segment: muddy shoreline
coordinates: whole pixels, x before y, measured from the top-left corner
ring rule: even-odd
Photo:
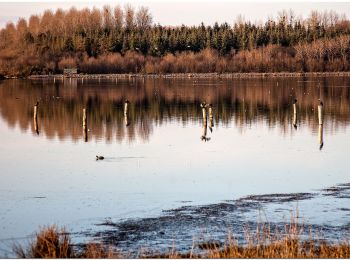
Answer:
[[[255,73],[251,72],[249,73],[182,73],[160,74],[143,74],[139,73],[135,74],[81,74],[65,75],[61,74],[49,75],[33,75],[26,77],[29,79],[59,79],[71,78],[82,79],[127,79],[138,78],[145,79],[143,78],[158,79],[160,78],[181,79],[191,78],[202,79],[208,78],[219,79],[250,78],[261,78],[296,77],[315,77],[338,76],[342,77],[346,76],[350,76],[350,72],[289,72],[267,73]]]
[[[233,200],[228,200],[213,204],[196,206],[192,205],[185,205],[181,207],[168,210],[163,210],[161,216],[153,217],[119,220],[107,219],[101,223],[96,223],[97,230],[91,230],[78,234],[86,237],[91,241],[103,243],[116,249],[131,257],[136,257],[141,251],[146,256],[162,255],[173,250],[185,255],[191,251],[198,255],[204,254],[212,245],[219,249],[224,246],[228,239],[233,239],[243,246],[248,231],[254,233],[260,225],[267,226],[274,232],[283,230],[294,220],[298,221],[298,226],[304,230],[301,236],[307,238],[311,234],[318,236],[327,241],[336,241],[344,239],[349,239],[350,221],[340,225],[331,222],[323,224],[306,222],[299,216],[295,205],[301,202],[315,200],[317,204],[317,199],[322,198],[341,199],[340,204],[350,197],[350,183],[344,183],[308,193],[291,193],[251,195]],[[271,206],[275,208],[274,214],[286,214],[286,219],[282,220],[270,215],[268,222],[263,210]],[[349,208],[338,208],[338,210],[349,216]],[[75,245],[84,248],[84,244]],[[262,213],[262,218],[258,217]]]

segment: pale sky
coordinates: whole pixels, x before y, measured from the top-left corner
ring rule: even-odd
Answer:
[[[247,20],[254,22],[260,22],[264,21],[269,17],[276,17],[279,11],[293,9],[297,15],[305,17],[309,14],[311,10],[332,10],[350,15],[350,2],[342,1],[332,2],[307,0],[309,1],[251,1],[223,0],[208,1],[192,0],[187,1],[183,0],[178,1],[170,0],[128,0],[114,1],[108,0],[96,2],[83,0],[75,1],[70,1],[66,0],[53,2],[41,1],[15,1],[7,2],[0,0],[0,27],[4,27],[9,20],[15,22],[21,17],[27,18],[32,14],[41,14],[44,10],[49,9],[55,10],[56,8],[68,9],[73,6],[79,9],[86,7],[92,8],[93,6],[100,8],[104,5],[108,4],[112,6],[119,5],[123,6],[128,3],[135,7],[144,6],[149,7],[155,22],[164,25],[199,25],[202,21],[207,25],[211,25],[216,21],[220,23],[225,22],[232,24],[236,19],[238,15],[241,15]]]

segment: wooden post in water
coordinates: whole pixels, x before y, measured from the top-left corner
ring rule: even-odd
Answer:
[[[127,115],[128,113],[128,106],[130,102],[126,99],[124,103],[124,115]]]
[[[203,132],[201,138],[201,140],[206,141],[208,140],[207,135],[207,121],[203,121]]]
[[[38,101],[34,107],[33,121],[34,125],[34,129],[38,136],[39,134],[39,130],[37,117],[38,109],[39,102]]]
[[[320,99],[319,101],[318,110],[318,117],[319,125],[323,125],[324,117],[324,112],[323,103]]]
[[[200,104],[202,105],[200,105],[202,109],[203,122],[207,123],[207,116],[206,107],[206,103],[204,102],[202,103]]]
[[[201,138],[201,140],[206,141],[210,140],[207,137],[207,115],[206,106],[207,106],[205,102],[204,102],[200,105],[202,109],[203,125],[203,132]]]
[[[209,119],[209,129],[212,133],[212,128],[214,127],[213,118],[213,111],[212,104],[210,104],[208,105]]]
[[[297,109],[296,102],[297,104],[297,99],[294,99],[293,106],[293,113],[294,111],[293,116],[293,125],[296,130],[297,128]]]
[[[85,142],[89,141],[88,140],[87,129],[87,119],[86,110],[84,107],[83,112],[83,120],[82,124],[83,128],[83,137]]]
[[[124,103],[124,117],[125,125],[128,126],[130,125],[128,113],[128,107],[130,102],[126,99]]]

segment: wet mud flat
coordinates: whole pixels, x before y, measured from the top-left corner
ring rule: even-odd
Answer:
[[[206,250],[215,248],[220,249],[231,239],[242,245],[246,242],[247,235],[256,231],[258,227],[267,227],[271,233],[284,231],[291,222],[291,216],[303,232],[300,237],[309,238],[312,233],[317,236],[328,241],[338,241],[350,238],[350,209],[346,207],[338,207],[334,200],[341,200],[343,205],[350,197],[350,183],[337,185],[310,193],[267,194],[246,196],[235,200],[229,200],[214,204],[198,206],[190,205],[163,211],[159,217],[130,219],[115,221],[107,219],[102,223],[96,224],[96,231],[83,232],[80,234],[93,241],[101,242],[119,250],[125,255],[132,257],[142,256],[158,256],[175,251],[185,256],[191,253],[198,255],[205,254]],[[339,212],[345,213],[349,221],[341,225],[332,222],[321,224],[305,223],[295,215],[295,205],[304,201],[330,199]],[[264,211],[270,207],[275,207],[273,211],[277,214],[282,211],[286,218],[282,220],[268,213],[269,221],[264,217]]]

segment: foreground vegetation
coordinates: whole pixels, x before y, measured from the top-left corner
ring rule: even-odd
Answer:
[[[337,243],[333,243],[325,241],[318,237],[314,237],[313,232],[310,231],[310,236],[306,239],[302,239],[303,228],[296,221],[292,221],[291,223],[285,226],[284,230],[279,231],[275,228],[273,232],[270,225],[263,224],[259,224],[255,232],[251,233],[247,231],[244,245],[238,245],[237,241],[230,237],[222,248],[216,243],[204,243],[197,246],[203,250],[203,254],[198,255],[192,252],[184,253],[179,253],[173,250],[163,254],[154,254],[140,253],[138,257],[147,258],[199,258],[203,257],[210,258],[350,258],[350,246],[349,241],[345,240]],[[119,258],[128,257],[111,248],[113,247],[103,245],[99,243],[92,243],[88,244],[81,249],[77,249],[71,242],[69,235],[62,229],[58,229],[55,225],[42,229],[36,236],[35,240],[28,249],[24,249],[20,246],[16,246],[14,250],[17,256],[21,258]],[[153,252],[157,249],[152,249]]]
[[[350,49],[350,21],[344,16],[331,11],[321,13],[314,11],[306,20],[296,16],[292,11],[279,13],[276,20],[269,20],[263,24],[255,24],[239,18],[232,26],[227,23],[210,26],[182,26],[172,27],[153,24],[151,13],[144,6],[136,10],[129,4],[123,8],[106,6],[101,10],[95,8],[78,10],[74,8],[67,11],[59,9],[54,12],[47,10],[41,16],[33,15],[28,20],[20,19],[16,24],[10,23],[0,31],[0,74],[11,76],[23,76],[35,74],[61,73],[64,68],[78,67],[81,73],[180,73],[195,72],[199,73],[220,72],[278,72],[282,71],[301,72],[349,71]]]

